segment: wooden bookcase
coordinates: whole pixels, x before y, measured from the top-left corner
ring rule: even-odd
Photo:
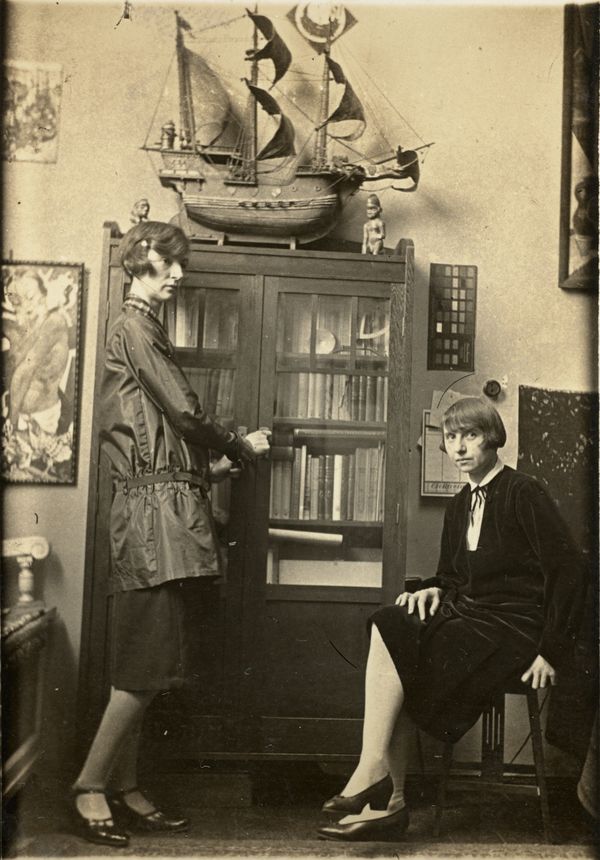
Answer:
[[[413,261],[412,242],[403,240],[395,253],[374,257],[348,253],[207,245],[193,240],[190,264],[175,303],[166,310],[165,323],[183,366],[204,405],[230,428],[272,427],[273,447],[269,458],[246,469],[239,480],[215,486],[212,501],[220,521],[227,569],[211,627],[199,630],[198,681],[189,689],[158,697],[148,721],[148,744],[157,740],[155,755],[177,758],[258,757],[334,759],[356,755],[359,748],[363,697],[363,672],[367,649],[366,620],[378,605],[393,600],[403,587],[405,560]],[[111,493],[94,434],[90,483],[81,684],[82,718],[92,732],[107,691],[107,629],[104,584],[110,562],[106,529]],[[127,286],[115,255],[120,235],[114,224],[106,224],[96,379],[100,379],[107,326],[117,316]]]

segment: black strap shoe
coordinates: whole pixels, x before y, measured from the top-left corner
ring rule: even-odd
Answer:
[[[325,815],[340,817],[350,814],[359,814],[368,802],[373,810],[386,810],[393,788],[391,779],[387,774],[383,779],[357,794],[351,796],[335,795],[323,804],[322,811]]]
[[[115,847],[126,847],[129,843],[129,837],[125,832],[117,828],[112,818],[104,819],[90,819],[83,815],[77,807],[76,798],[82,794],[105,794],[97,789],[74,788],[71,792],[70,809],[76,834],[90,842]]]
[[[190,823],[189,819],[182,816],[170,816],[160,809],[156,808],[148,813],[139,813],[127,803],[125,797],[135,791],[142,793],[138,787],[133,787],[126,790],[113,792],[108,797],[109,804],[117,820],[128,827],[139,832],[152,832],[165,831],[174,832],[188,830]],[[145,792],[143,796],[148,799]]]
[[[403,838],[409,825],[409,816],[407,808],[403,808],[385,816],[363,820],[345,824],[338,822],[325,825],[318,828],[318,834],[320,838],[343,841],[397,841]]]

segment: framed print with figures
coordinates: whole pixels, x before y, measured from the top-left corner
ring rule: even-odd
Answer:
[[[78,413],[78,390],[81,343],[81,317],[84,264],[17,261],[2,262],[2,344],[3,366],[2,423],[2,478],[10,482],[72,484],[76,480]]]

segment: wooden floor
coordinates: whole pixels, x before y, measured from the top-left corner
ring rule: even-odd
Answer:
[[[136,835],[126,849],[112,849],[87,843],[71,833],[64,788],[58,782],[34,777],[5,813],[3,857],[28,858],[116,856],[132,857],[335,857],[396,858],[404,854],[413,857],[456,857],[565,858],[596,857],[598,842],[594,824],[578,804],[573,783],[564,781],[551,786],[551,807],[555,820],[558,842],[553,845],[543,845],[537,800],[495,795],[485,801],[475,792],[451,795],[439,839],[432,838],[434,783],[414,782],[407,789],[412,822],[404,842],[339,843],[319,839],[316,830],[320,819],[319,808],[324,799],[341,788],[342,780],[311,763],[275,763],[236,768],[214,764],[185,769],[177,774],[145,776],[154,798],[190,816],[192,823],[190,832],[168,836]]]

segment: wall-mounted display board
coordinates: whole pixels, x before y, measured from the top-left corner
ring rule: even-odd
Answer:
[[[475,321],[476,315],[477,266],[454,265],[431,263],[430,270],[429,315],[428,334],[428,370],[439,370],[474,371]]]

